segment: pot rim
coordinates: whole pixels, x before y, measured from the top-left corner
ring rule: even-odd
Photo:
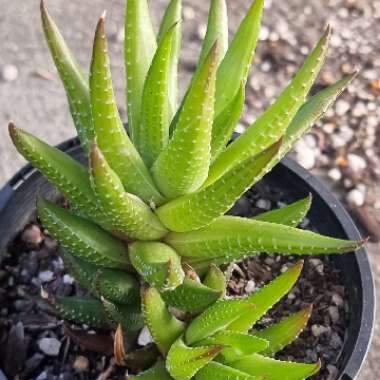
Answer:
[[[375,313],[376,307],[375,289],[371,267],[366,248],[363,247],[354,254],[360,272],[362,308],[360,318],[360,329],[357,335],[354,347],[339,379],[342,380],[354,380],[358,375],[368,353],[374,332]],[[362,238],[358,229],[350,216],[341,203],[327,188],[323,183],[293,160],[286,157],[278,164],[283,166],[293,174],[306,183],[321,199],[332,212],[340,224],[342,229],[349,239],[357,240]],[[19,170],[0,190],[0,215],[16,189],[22,185],[36,171],[29,162]],[[79,148],[79,139],[76,137],[65,141],[58,145],[57,148],[63,151],[68,152]]]

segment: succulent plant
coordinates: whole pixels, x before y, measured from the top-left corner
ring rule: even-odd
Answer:
[[[42,1],[41,10],[43,27],[50,50],[65,88],[70,108],[82,147],[88,158],[88,168],[64,153],[11,124],[8,129],[15,146],[64,196],[69,204],[69,210],[41,197],[37,202],[38,214],[44,226],[60,245],[66,265],[94,298],[56,298],[51,302],[64,318],[98,327],[119,327],[115,347],[119,362],[126,361],[120,330],[132,338],[146,324],[163,359],[147,371],[129,378],[186,380],[191,379],[304,379],[317,371],[320,363],[308,364],[280,362],[271,357],[298,335],[307,322],[311,309],[305,309],[267,329],[250,332],[253,325],[290,290],[300,274],[301,262],[261,290],[241,299],[226,299],[226,279],[221,266],[261,252],[303,255],[351,252],[361,246],[364,241],[347,241],[296,228],[311,206],[310,196],[279,210],[270,211],[251,218],[224,216],[244,193],[276,165],[292,146],[322,115],[353,78],[353,73],[306,99],[324,61],[330,34],[328,28],[291,82],[273,104],[241,135],[229,144],[231,136],[244,108],[245,88],[259,33],[264,0],[255,0],[229,45],[226,4],[224,0],[211,0],[208,26],[197,68],[181,103],[177,104],[177,75],[181,36],[181,0],[171,0],[162,20],[158,35],[154,32],[146,0],[127,0],[125,29],[125,59],[127,82],[128,133],[120,118],[113,90],[103,14],[97,25],[89,77],[84,74]]]

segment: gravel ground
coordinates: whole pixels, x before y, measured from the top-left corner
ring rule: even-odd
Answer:
[[[328,61],[317,87],[322,87],[339,78],[343,74],[360,68],[358,77],[325,118],[295,149],[293,154],[299,162],[322,178],[349,204],[354,216],[358,218],[374,239],[379,238],[380,198],[379,174],[380,166],[380,146],[375,144],[380,135],[380,52],[380,0],[310,0],[303,2],[296,0],[283,1],[267,0],[261,40],[247,94],[247,112],[241,123],[241,128],[249,124],[272,100],[284,86],[322,32],[327,22],[331,23],[334,33]],[[0,32],[3,37],[0,61],[0,134],[0,185],[24,163],[11,145],[7,134],[6,125],[12,118],[18,126],[38,135],[50,143],[55,144],[74,135],[65,97],[43,40],[39,21],[38,0],[23,1],[19,0],[8,1],[0,0],[0,5],[4,11],[0,15]],[[83,66],[88,67],[92,41],[92,34],[98,17],[107,4],[105,0],[90,0],[74,2],[56,0],[48,2],[49,7]],[[199,39],[205,32],[205,15],[209,2],[184,0],[185,38],[183,57],[183,67],[187,72],[193,70],[199,48]],[[124,1],[114,0],[109,7],[107,29],[110,38],[114,80],[122,116],[126,119],[123,94],[124,88],[122,50],[122,21],[124,10]],[[373,379],[380,370],[380,337],[376,337],[367,365],[363,370],[361,380]],[[238,21],[249,5],[249,0],[230,0],[232,30],[236,27]],[[375,244],[370,244],[371,256],[375,272],[380,272],[379,246]],[[159,18],[166,0],[156,0],[152,3],[155,19]],[[181,84],[188,84],[188,76],[185,72]]]

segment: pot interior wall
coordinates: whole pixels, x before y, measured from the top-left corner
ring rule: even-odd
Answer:
[[[365,249],[355,254],[334,257],[337,266],[343,273],[345,284],[348,290],[351,309],[351,318],[341,358],[341,367],[340,379],[345,380],[354,379],[362,363],[366,353],[372,332],[374,303],[373,284]],[[325,188],[308,173],[292,161],[286,159],[263,179],[275,188],[280,188],[289,202],[297,200],[312,192],[313,198],[313,206],[308,216],[313,226],[322,234],[343,238],[358,239],[360,236],[353,223],[340,204]],[[30,166],[27,166],[17,174],[3,190],[0,197],[0,259],[6,250],[8,244],[35,216],[35,203],[37,195],[42,195],[50,199],[54,199],[59,195],[37,171],[33,170]],[[60,147],[81,162],[85,162],[85,158],[75,139],[61,145]]]

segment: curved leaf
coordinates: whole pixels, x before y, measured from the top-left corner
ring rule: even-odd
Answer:
[[[97,141],[100,148],[112,169],[116,172],[123,184],[126,190],[138,196],[145,201],[159,204],[163,202],[163,198],[156,188],[148,170],[128,136],[121,121],[118,110],[113,89],[107,43],[104,27],[104,14],[100,19],[98,23],[95,36],[90,76],[90,89],[92,112]]]
[[[188,327],[185,334],[186,343],[191,345],[204,339],[214,335],[216,333],[227,328],[230,324],[239,318],[241,314],[252,312],[256,306],[248,300],[240,299],[227,299],[225,300],[220,300],[213,304],[200,315],[193,320]]]
[[[174,380],[169,374],[166,369],[165,367],[165,363],[163,361],[159,361],[155,366],[148,370],[144,372],[137,375],[127,375],[126,380],[139,380],[137,379],[146,380]]]
[[[309,364],[286,362],[272,359],[256,354],[242,358],[229,364],[232,367],[249,374],[260,377],[265,378],[265,380],[296,380],[305,379],[317,373],[321,366],[320,362]]]
[[[303,261],[300,261],[265,286],[247,297],[248,300],[256,305],[256,308],[250,313],[242,315],[235,321],[228,326],[229,330],[247,333],[259,319],[265,315],[269,309],[270,309],[286,295],[292,288],[300,276],[303,266]]]
[[[182,196],[171,201],[160,207],[156,212],[159,218],[166,227],[172,231],[183,232],[196,230],[209,224],[222,215],[232,207],[237,199],[249,188],[266,174],[268,164],[277,153],[281,143],[280,141],[259,155],[251,158],[243,162],[235,167],[209,186],[205,187],[194,193]]]
[[[14,144],[18,151],[54,185],[66,198],[75,209],[82,215],[88,218],[95,220],[99,223],[105,222],[105,218],[97,206],[96,202],[96,198],[92,190],[87,169],[82,165],[66,154],[56,148],[52,147],[30,134],[18,128],[11,122],[9,125],[9,133]]]
[[[44,1],[41,0],[41,18],[46,40],[56,67],[59,75],[64,85],[74,123],[82,146],[85,151],[89,152],[91,142],[94,137],[94,129],[91,110],[88,82],[75,58],[66,43],[57,26],[48,12]]]
[[[177,108],[178,79],[178,65],[181,45],[182,29],[181,22],[182,4],[182,0],[171,0],[166,10],[161,23],[158,38],[159,44],[166,33],[174,24],[178,22],[174,32],[170,57],[169,91],[169,99],[171,107],[170,120]]]
[[[168,310],[158,291],[152,287],[145,287],[142,292],[142,308],[145,321],[154,340],[162,354],[166,355],[175,340],[182,334],[185,329],[185,324],[174,317]]]
[[[58,297],[53,300],[53,305],[57,313],[63,318],[74,322],[77,324],[84,324],[96,328],[110,328],[110,323],[103,309],[101,301],[95,299],[74,297]]]
[[[264,339],[269,342],[269,347],[259,353],[268,357],[273,355],[294,341],[304,329],[311,315],[312,310],[312,306],[309,306],[294,314],[286,318],[274,325],[259,331],[255,331],[253,334],[257,337]]]
[[[330,29],[329,27],[296,75],[287,87],[273,104],[241,135],[221,153],[211,166],[208,179],[206,183],[209,184],[213,182],[231,168],[250,157],[257,154],[272,144],[284,135],[291,121],[304,102],[306,96],[314,82],[321,68],[325,58],[330,34]]]
[[[167,290],[176,288],[183,282],[185,275],[182,269],[181,263],[181,259],[173,249],[164,243],[156,242],[134,242],[129,247],[129,256],[132,264],[142,277],[150,284],[161,290]]]
[[[166,362],[166,367],[171,376],[178,380],[189,380],[203,367],[208,363],[212,361],[215,356],[217,356],[223,347],[218,345],[203,347],[187,347],[180,336],[171,347]]]
[[[130,265],[129,263],[126,246],[120,241],[106,232],[96,225],[84,219],[74,215],[70,212],[46,200],[40,198],[37,203],[37,210],[44,226],[49,232],[59,243],[61,247],[70,252],[74,256],[101,267],[116,268],[126,268]]]
[[[156,38],[149,12],[147,0],[128,0],[126,8],[125,27],[125,63],[127,79],[127,94],[128,120],[132,138],[137,147],[139,145],[141,118],[141,106],[144,83],[150,66],[157,47]]]
[[[167,305],[181,310],[193,313],[199,313],[203,311],[208,307],[222,297],[222,291],[213,289],[189,278],[186,278],[182,284],[172,291],[166,291],[162,293],[162,297]]]
[[[200,370],[196,375],[195,379],[198,380],[227,380],[225,379],[232,380],[260,380],[264,378],[253,376],[220,363],[214,362],[210,362]]]
[[[243,110],[245,101],[245,86],[242,84],[236,95],[232,100],[220,113],[214,120],[213,125],[212,132],[211,149],[212,163],[217,157],[225,148],[227,144],[230,140],[236,126],[239,120]]]
[[[178,124],[166,149],[162,151],[152,168],[153,176],[158,187],[163,194],[170,198],[174,197],[197,190],[203,183],[207,177],[210,161],[210,145],[212,128],[216,70],[217,44],[215,44],[199,73],[193,82],[179,113]]]
[[[325,236],[312,232],[272,223],[264,222],[237,217],[224,216],[219,218],[210,225],[199,230],[185,233],[170,232],[165,238],[165,242],[171,246],[192,265],[200,261],[217,259],[218,264],[242,259],[259,252],[308,255],[315,254],[342,253],[355,251],[364,244],[365,240],[355,241],[344,240]]]
[[[261,18],[264,5],[264,0],[255,0],[243,21],[242,21],[218,70],[216,86],[215,112],[215,116],[219,115],[235,97],[242,83],[246,83],[252,59],[258,39],[260,30]]]
[[[94,296],[99,297],[101,296],[113,302],[126,304],[135,303],[139,298],[139,285],[136,279],[131,275],[122,270],[100,269],[96,266],[74,257],[66,252],[63,257],[65,263],[70,269],[70,271],[78,282],[85,288],[91,292]]]
[[[174,37],[178,24],[175,24],[166,32],[159,44],[147,75],[143,91],[142,106],[142,118],[140,130],[140,136],[138,140],[138,149],[146,165],[150,167],[167,145],[169,140],[170,108],[168,93],[169,89],[171,64],[171,51]]]
[[[299,225],[305,217],[309,210],[311,205],[312,200],[312,196],[310,193],[309,196],[282,208],[265,212],[255,216],[253,219],[260,221],[272,223],[285,225],[295,227]]]
[[[146,204],[136,196],[125,191],[121,182],[115,172],[111,169],[102,153],[94,142],[92,148],[90,158],[91,178],[92,186],[97,198],[98,204],[104,215],[106,215],[111,227],[111,232],[127,239],[152,240],[160,239],[168,232],[161,223],[158,218]]]
[[[214,264],[210,264],[208,271],[202,283],[206,286],[221,292],[221,297],[219,298],[224,298],[226,294],[226,292],[227,282],[226,277],[222,270]]]

